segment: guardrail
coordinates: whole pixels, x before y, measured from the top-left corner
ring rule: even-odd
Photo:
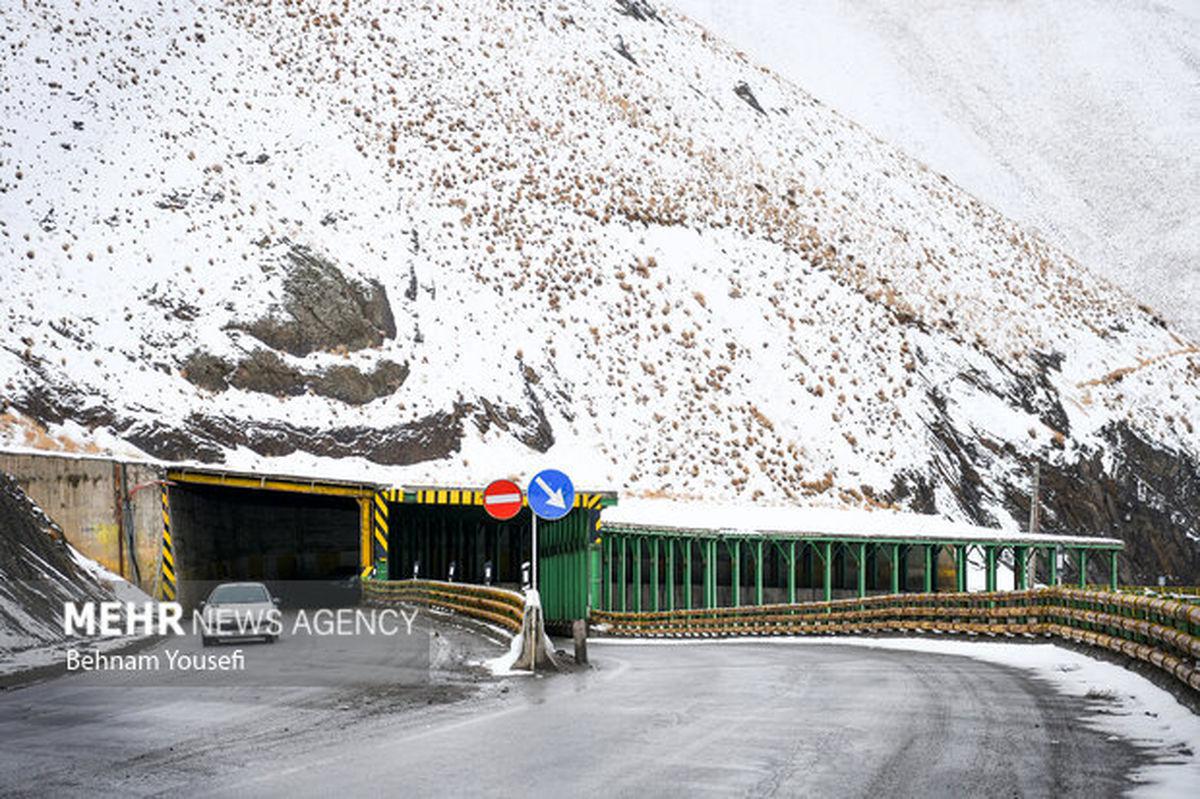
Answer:
[[[614,636],[685,637],[839,634],[928,631],[993,635],[1050,635],[1115,651],[1152,664],[1199,691],[1200,685],[1200,606],[1151,596],[1056,587],[1032,590],[980,593],[901,594],[820,602],[635,613],[592,611],[591,620]]]
[[[1120,585],[1116,590],[1121,593],[1128,593],[1144,595],[1152,595],[1186,602],[1194,604],[1200,604],[1200,586],[1169,586],[1147,585]],[[1098,585],[1088,585],[1088,590],[1107,591],[1111,590],[1106,586]]]
[[[367,580],[362,583],[364,601],[370,604],[404,603],[425,605],[454,611],[476,619],[497,625],[514,634],[521,630],[524,613],[524,598],[520,593],[498,588],[473,585],[422,580]]]

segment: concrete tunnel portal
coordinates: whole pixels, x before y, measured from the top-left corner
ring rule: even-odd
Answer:
[[[163,596],[193,607],[219,582],[250,580],[266,582],[291,607],[357,601],[356,578],[404,580],[413,577],[520,588],[524,579],[522,566],[532,558],[531,515],[527,505],[510,521],[496,521],[484,511],[480,488],[397,489],[378,485],[178,469],[168,471],[164,495]],[[578,493],[574,506],[562,520],[539,523],[539,582],[548,619],[583,618],[589,602],[589,577],[598,579],[598,569],[589,563],[589,555],[599,554],[593,540],[601,506],[615,502],[615,494]]]
[[[168,487],[168,544],[179,601],[194,606],[216,583],[242,580],[266,582],[289,604],[304,605],[318,600],[304,588],[304,583],[332,585],[350,580],[360,572],[364,507],[374,489],[367,487],[318,485],[285,481],[182,473],[172,475]]]

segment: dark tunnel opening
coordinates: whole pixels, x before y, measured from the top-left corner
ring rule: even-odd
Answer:
[[[181,601],[193,606],[220,582],[262,581],[289,606],[309,606],[344,603],[358,573],[360,554],[360,511],[357,499],[352,497],[180,483],[170,487],[171,522]]]
[[[492,570],[491,584],[516,589],[522,585],[522,565],[531,558],[531,513],[525,507],[510,521],[498,521],[492,518],[479,505],[445,505],[391,504],[390,509],[391,523],[388,569],[391,579],[407,579],[414,576],[414,565],[419,564],[419,577],[436,580],[449,580],[451,563],[455,568],[454,581],[485,584],[485,568],[490,562]]]

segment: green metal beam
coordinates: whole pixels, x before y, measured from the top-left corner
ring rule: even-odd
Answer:
[[[651,609],[655,612],[660,611],[659,584],[659,538],[656,537],[651,540],[651,592],[652,596]]]
[[[934,557],[935,545],[925,545],[923,548],[923,558],[924,562],[923,575],[923,589],[925,593],[932,593],[934,588]]]
[[[833,558],[831,542],[827,541],[823,544],[824,563],[823,561],[823,592],[824,600],[827,602],[832,600],[832,562]]]
[[[706,609],[711,609],[715,607],[715,576],[716,544],[715,540],[703,540],[701,542],[704,574],[703,585],[703,600]]]
[[[672,612],[675,608],[675,543],[673,539],[667,539],[665,543],[667,547],[666,587],[667,595],[667,609]]]
[[[899,594],[901,591],[901,579],[902,567],[900,561],[900,544],[891,544],[891,590],[892,594]]]
[[[796,574],[795,551],[796,541],[789,541],[788,570],[787,588],[788,594],[788,602],[792,604],[796,604]]]
[[[734,539],[732,543],[731,566],[731,580],[732,602],[732,607],[739,607],[741,603],[740,598],[740,588],[741,584],[740,579],[740,551],[741,539]]]
[[[642,538],[639,536],[634,537],[634,575],[633,579],[635,591],[634,606],[634,611],[639,613],[642,612],[642,597],[643,593],[642,570]]]
[[[940,546],[973,545],[989,544],[1000,547],[1026,546],[1030,543],[1024,538],[1012,539],[998,538],[985,540],[970,538],[901,536],[891,535],[869,536],[844,536],[820,534],[787,533],[783,534],[775,533],[771,537],[780,540],[792,540],[822,543],[827,542],[849,544],[857,543],[865,539],[870,543],[881,544],[900,544],[908,546],[916,546],[932,544]],[[670,528],[652,529],[639,525],[629,525],[613,523],[602,523],[601,532],[683,538],[712,538],[731,540],[735,538],[758,539],[763,534],[751,532],[736,532],[724,530],[682,529]],[[1124,544],[1118,540],[1106,541],[1082,541],[1073,537],[1064,537],[1059,545],[1096,550],[1124,550]]]
[[[866,544],[861,542],[858,546],[858,570],[857,574],[858,580],[858,597],[863,599],[866,595],[866,588],[867,582],[866,578],[867,566]]]
[[[763,599],[764,594],[763,575],[764,556],[763,553],[763,541],[759,540],[756,544],[755,551],[755,604],[760,606],[764,604]]]
[[[606,556],[604,568],[605,570],[604,602],[603,607],[610,611],[614,609],[613,594],[613,541],[611,536],[605,536],[603,540],[604,551]]]
[[[986,565],[986,591],[991,592],[996,591],[997,581],[997,551],[995,546],[989,545],[985,545]]]
[[[619,571],[620,593],[620,602],[619,604],[621,612],[627,612],[628,608],[627,603],[628,592],[627,575],[627,538],[621,535],[620,542],[620,558]]]
[[[685,607],[690,611],[693,607],[692,580],[693,570],[693,556],[692,551],[694,544],[693,539],[686,539],[684,543],[686,547],[685,560],[686,577],[685,582]]]
[[[1087,584],[1087,550],[1080,547],[1078,556],[1079,562],[1079,577],[1078,584],[1080,588],[1085,588]]]
[[[1057,586],[1059,582],[1058,564],[1059,556],[1058,546],[1049,548],[1048,578],[1050,586]]]
[[[1110,558],[1110,590],[1115,592],[1118,588],[1118,560],[1116,552],[1111,552],[1109,556]]]
[[[960,545],[955,548],[955,565],[956,591],[961,592],[966,592],[967,588],[967,548]]]

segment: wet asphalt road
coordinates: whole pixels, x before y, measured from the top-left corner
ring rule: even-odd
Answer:
[[[549,679],[513,678],[500,684],[450,668],[424,687],[352,692],[318,688],[132,688],[126,691],[73,687],[71,677],[0,695],[0,794],[81,794],[96,789],[127,794],[276,795],[541,796],[1112,796],[1127,786],[1125,775],[1146,757],[1124,742],[1110,741],[1076,721],[1081,707],[1019,671],[962,657],[828,645],[797,647],[750,643],[698,646],[594,645],[595,669]]]

